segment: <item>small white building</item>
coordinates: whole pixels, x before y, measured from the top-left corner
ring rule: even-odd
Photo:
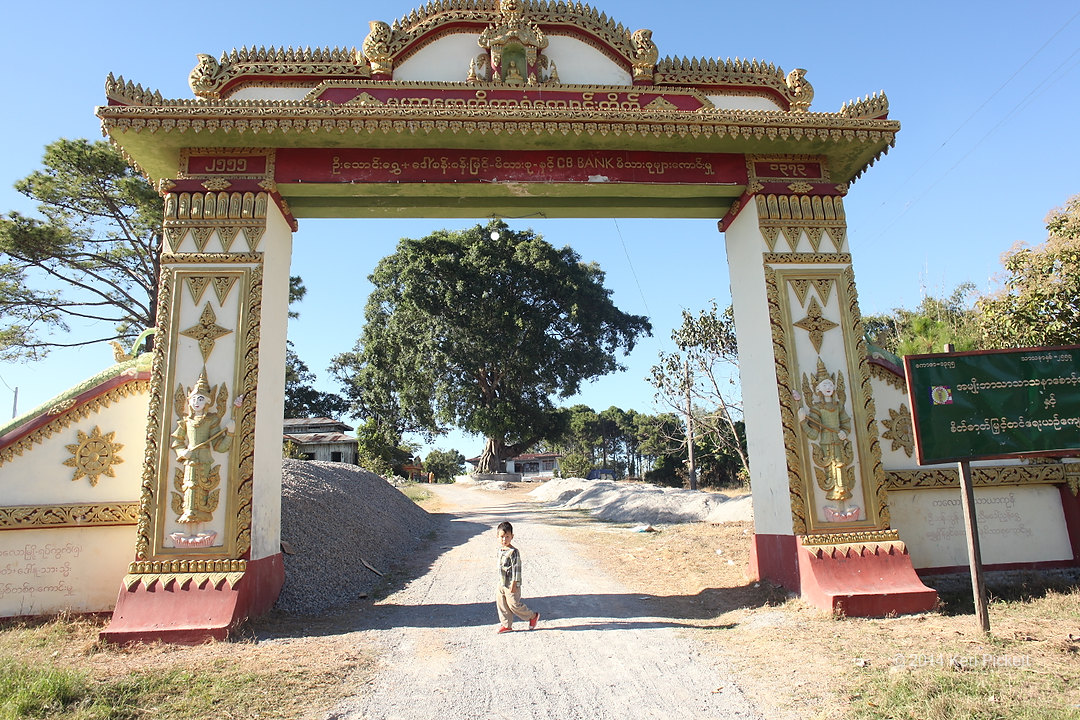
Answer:
[[[356,465],[358,458],[357,438],[344,433],[353,430],[350,426],[329,418],[322,417],[301,419],[284,419],[283,442],[292,442],[298,449],[304,459],[352,464]]]
[[[554,453],[526,453],[506,460],[506,472],[520,474],[523,480],[527,481],[544,480],[549,480],[557,476],[560,468],[559,463],[562,454]]]

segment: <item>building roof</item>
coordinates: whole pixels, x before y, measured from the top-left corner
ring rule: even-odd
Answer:
[[[283,440],[290,440],[299,444],[321,444],[344,443],[356,443],[356,438],[342,433],[332,432],[330,433],[287,433],[283,434]]]
[[[335,431],[344,432],[354,430],[351,426],[331,418],[323,417],[316,418],[286,418],[283,422],[283,427],[286,433],[307,432],[331,432]]]

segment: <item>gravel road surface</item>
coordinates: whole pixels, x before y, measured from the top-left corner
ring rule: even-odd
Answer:
[[[432,486],[443,501],[443,519],[435,542],[439,553],[409,584],[373,606],[364,635],[375,642],[383,663],[373,680],[328,715],[328,720],[481,720],[491,719],[632,720],[720,718],[761,720],[762,716],[750,705],[721,659],[694,639],[681,620],[655,616],[657,603],[626,589],[580,554],[543,505],[513,496],[463,486]],[[517,621],[512,633],[499,634],[494,600],[497,543],[494,528],[502,519],[514,523],[514,543],[523,554],[523,600],[542,615],[536,631]]]

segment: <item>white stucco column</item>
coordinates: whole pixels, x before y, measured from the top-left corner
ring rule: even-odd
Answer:
[[[256,560],[280,553],[281,486],[282,478],[282,440],[285,384],[285,366],[289,295],[289,282],[292,246],[292,229],[275,204],[270,204],[267,216],[266,234],[263,239],[263,288],[260,324],[256,417],[254,447],[253,499],[251,525],[251,559]]]
[[[768,251],[759,228],[758,216],[752,207],[744,210],[725,231],[731,291],[737,335],[740,374],[749,459],[751,466],[755,532],[761,534],[792,535],[793,531],[786,449],[781,418],[770,316],[765,277],[764,253]]]

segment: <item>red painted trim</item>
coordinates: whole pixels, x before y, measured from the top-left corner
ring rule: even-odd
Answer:
[[[1073,555],[1072,566],[1080,565],[1080,498],[1066,485],[1060,485],[1059,490],[1061,497],[1061,503],[1072,550]]]
[[[794,535],[759,534],[755,533],[752,539],[748,575],[752,580],[772,582],[794,592],[800,592],[800,575],[798,553],[798,544]]]
[[[118,375],[103,382],[75,396],[74,402],[67,411],[91,401],[103,395],[116,388],[133,382],[150,380],[150,372],[146,371],[128,375]],[[37,416],[0,437],[0,451],[51,422],[64,413],[50,414],[46,408]]]
[[[140,582],[132,589],[121,588],[110,624],[99,634],[103,640],[119,643],[162,641],[180,644],[197,644],[212,639],[225,639],[242,621],[269,611],[276,601],[285,578],[282,554],[248,562],[247,569],[235,588],[224,582],[219,590],[208,584],[201,588],[194,587],[193,582],[181,589],[174,581],[163,587],[159,581],[149,590]]]

